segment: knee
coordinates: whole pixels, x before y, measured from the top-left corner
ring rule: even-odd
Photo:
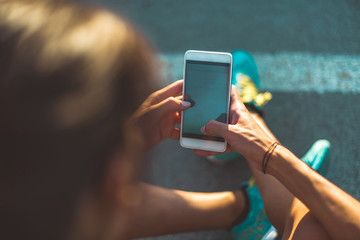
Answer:
[[[287,227],[286,225],[287,236],[288,234],[287,239],[316,239],[320,240],[325,239],[331,239],[327,232],[320,222],[309,212],[308,212],[302,215],[298,216],[295,215],[293,219],[288,221],[290,222]],[[283,238],[285,237],[283,234]],[[285,235],[285,230],[284,233]]]

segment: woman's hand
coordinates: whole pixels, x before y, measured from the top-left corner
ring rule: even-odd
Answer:
[[[261,162],[264,155],[270,145],[274,142],[271,137],[267,135],[265,131],[255,121],[242,102],[239,94],[235,86],[232,86],[231,97],[230,120],[230,124],[225,124],[211,119],[202,129],[202,133],[210,135],[216,134],[221,136],[228,141],[228,146],[226,152],[237,152],[241,154],[249,161],[253,162],[258,169],[261,170]],[[212,152],[200,150],[194,150],[194,153],[200,156],[208,156],[222,153]]]
[[[131,119],[137,123],[145,138],[146,150],[154,146],[161,141],[167,138],[179,139],[180,135],[180,130],[174,126],[180,124],[180,117],[179,113],[184,110],[189,108],[191,104],[188,102],[182,101],[182,96],[178,96],[182,93],[183,81],[179,80],[172,84],[151,94],[144,102],[135,113]]]

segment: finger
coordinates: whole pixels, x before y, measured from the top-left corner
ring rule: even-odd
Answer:
[[[175,116],[175,125],[180,125],[181,123],[181,118],[178,112],[177,112]]]
[[[179,95],[182,91],[183,85],[183,80],[179,80],[153,93],[153,104],[158,103],[170,97],[175,97]]]
[[[230,124],[234,125],[238,123],[240,117],[238,113],[239,112],[234,111],[232,113],[231,111],[230,118]]]
[[[231,96],[232,100],[241,101],[241,98],[238,90],[235,85],[232,85],[231,88]]]
[[[191,103],[186,101],[182,101],[178,99],[173,97],[170,97],[157,104],[152,107],[158,114],[162,115],[173,112],[176,113],[176,112],[180,112],[187,109],[191,107]]]
[[[242,110],[246,110],[246,109],[245,105],[244,105],[239,92],[237,88],[233,85],[232,86],[231,97],[231,101],[235,103],[237,103],[233,105],[235,106]]]
[[[224,152],[219,152],[207,151],[203,150],[195,149],[193,151],[195,155],[204,157],[211,156],[219,155],[227,153],[232,152],[230,148],[226,148],[228,149]]]
[[[226,124],[219,122],[215,120],[209,120],[207,124],[203,127],[201,128],[201,132],[204,134],[210,135],[214,135],[216,134],[221,136],[226,139],[229,135],[230,134],[229,130],[229,126]]]
[[[173,132],[171,133],[170,138],[174,139],[175,140],[180,140],[180,129],[178,128],[174,128]]]
[[[230,124],[235,125],[238,121],[240,117],[240,113],[241,111],[246,109],[243,103],[242,103],[240,95],[237,88],[233,85],[232,84],[231,94],[231,98],[230,117]]]
[[[183,96],[181,94],[180,96],[176,96],[175,98],[181,100],[183,99]]]

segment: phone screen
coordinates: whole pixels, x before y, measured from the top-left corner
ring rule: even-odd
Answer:
[[[226,123],[227,121],[229,85],[230,63],[224,63],[210,62],[187,60],[185,68],[185,81],[184,100],[191,102],[192,106],[191,108],[183,112],[183,120],[182,135],[183,137],[207,140],[225,142],[223,138],[217,135],[203,135],[200,130],[209,120],[214,119],[221,122]]]

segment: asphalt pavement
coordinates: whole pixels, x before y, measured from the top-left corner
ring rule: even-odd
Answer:
[[[176,1],[164,0],[92,0],[97,4],[107,7],[113,11],[126,17],[136,25],[152,43],[158,51],[162,64],[160,70],[164,75],[163,85],[182,77],[183,59],[184,52],[189,49],[224,51],[243,49],[253,54],[258,64],[263,89],[271,91],[274,99],[266,106],[266,122],[281,142],[298,156],[302,156],[315,140],[325,138],[332,142],[332,160],[327,178],[360,200],[360,106],[360,13],[360,2],[356,0],[337,1],[333,0],[274,1],[256,0],[249,1],[231,0],[180,0]],[[177,141],[167,140],[149,152],[145,162],[143,181],[166,187],[194,191],[219,191],[238,188],[241,182],[249,178],[250,174],[245,161],[241,158],[224,165],[216,165],[209,163],[206,159],[193,155],[191,150],[181,148]],[[151,239],[232,239],[227,231],[207,231],[203,232],[172,235]]]

